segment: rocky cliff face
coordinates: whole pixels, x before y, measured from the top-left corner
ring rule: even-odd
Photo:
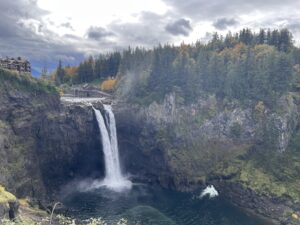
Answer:
[[[64,184],[75,178],[90,176],[103,176],[103,164],[101,146],[97,124],[94,117],[92,108],[85,105],[77,104],[65,104],[61,103],[57,94],[50,94],[42,92],[38,94],[30,90],[25,90],[19,86],[7,80],[5,87],[0,87],[0,180],[0,184],[4,185],[7,189],[18,197],[23,197],[28,196],[40,199],[45,199],[50,197],[52,193],[58,191],[59,187]]]
[[[195,176],[206,176],[211,169],[215,169],[216,164],[221,163],[225,157],[228,157],[246,154],[249,149],[268,141],[273,148],[272,152],[284,152],[287,148],[291,136],[296,128],[298,116],[297,106],[290,97],[286,96],[280,99],[280,108],[277,112],[271,111],[264,106],[262,102],[258,102],[255,107],[244,108],[237,103],[228,103],[216,100],[215,96],[209,96],[205,98],[199,99],[196,103],[186,106],[181,105],[177,103],[175,94],[169,94],[161,104],[154,102],[148,106],[142,107],[135,105],[118,105],[116,109],[117,119],[119,126],[119,137],[122,143],[120,147],[132,144],[134,149],[139,148],[138,152],[159,152],[165,160],[165,167],[177,173],[196,171]],[[265,140],[268,132],[272,132],[270,140]]]
[[[297,96],[291,93],[279,99],[276,108],[270,109],[261,102],[257,102],[251,107],[245,107],[237,102],[216,99],[213,95],[197,99],[194,104],[184,105],[173,93],[166,96],[162,103],[154,102],[147,106],[118,103],[115,107],[121,155],[126,168],[133,174],[143,175],[152,181],[157,182],[166,187],[184,191],[193,190],[209,183],[213,183],[224,190],[223,194],[229,196],[228,199],[237,204],[252,209],[248,204],[243,204],[242,197],[233,194],[235,190],[227,187],[237,184],[241,193],[249,193],[257,199],[270,199],[264,204],[258,204],[257,209],[261,210],[271,204],[273,208],[279,207],[280,215],[276,215],[270,211],[262,213],[270,217],[282,220],[284,212],[296,210],[300,193],[296,190],[300,187],[294,179],[298,176],[294,174],[298,169],[297,162],[289,159],[299,157],[293,151],[291,146],[295,135],[298,131],[298,111]],[[281,204],[290,201],[294,202],[292,209],[290,204]],[[280,172],[276,171],[275,166]]]
[[[45,192],[45,187],[41,181],[41,174],[39,168],[39,161],[36,152],[36,140],[39,130],[37,126],[48,110],[55,110],[58,106],[58,100],[56,96],[40,95],[35,97],[33,93],[20,91],[13,86],[8,86],[7,89],[1,89],[0,108],[0,118],[1,122],[0,135],[0,150],[1,157],[0,178],[0,182],[6,186],[11,191],[20,195],[29,194],[33,196],[39,195]]]
[[[39,131],[36,141],[36,153],[40,162],[40,166],[43,182],[46,186],[48,191],[57,191],[59,187],[76,178],[97,177],[102,177],[104,172],[103,156],[101,143],[98,126],[94,116],[93,110],[91,106],[87,106],[83,104],[67,104],[65,103],[60,105],[59,110],[46,113],[44,118],[39,123],[37,128]],[[97,104],[101,106],[101,102]]]

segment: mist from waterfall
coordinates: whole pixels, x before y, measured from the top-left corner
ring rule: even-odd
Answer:
[[[115,119],[114,114],[110,105],[104,105],[104,117],[101,112],[101,111],[94,108],[95,115],[97,120],[100,132],[101,137],[105,163],[105,176],[104,180],[100,183],[96,183],[91,186],[105,186],[110,189],[116,191],[120,191],[131,188],[131,181],[122,175],[120,163],[119,158],[118,144],[116,128],[116,123]]]

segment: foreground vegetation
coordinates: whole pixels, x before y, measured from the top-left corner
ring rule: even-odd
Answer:
[[[91,218],[87,220],[78,222],[74,219],[69,218],[61,215],[57,215],[55,219],[56,220],[51,222],[51,224],[56,225],[54,224],[64,225],[107,225],[107,223],[101,218]],[[1,224],[4,225],[43,225],[50,224],[49,218],[45,218],[41,221],[39,222],[28,219],[20,218],[18,218],[14,220],[4,219],[0,220]],[[123,219],[119,220],[115,225],[126,225],[128,224],[127,220]]]
[[[21,74],[17,72],[14,72],[0,68],[0,87],[3,88],[7,88],[13,86],[19,90],[20,90],[32,93],[36,95],[44,93],[49,94],[57,94],[58,92],[57,88],[48,81],[41,79],[37,79],[27,74]]]
[[[42,211],[44,210],[39,209],[38,205],[33,204],[29,199],[17,199],[14,195],[7,191],[6,191],[4,187],[0,185],[0,208],[5,207],[9,211],[9,203],[15,202],[19,207],[18,212],[15,212],[16,218],[10,219],[7,214],[5,218],[0,218],[0,225],[42,225],[51,224],[56,225],[54,224],[65,225],[107,225],[107,222],[101,218],[92,218],[84,220],[80,220],[71,218],[61,215],[55,215],[51,216],[50,212]],[[126,225],[128,224],[127,220],[122,218],[114,225]]]

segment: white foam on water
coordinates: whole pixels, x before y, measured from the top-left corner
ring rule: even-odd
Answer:
[[[213,185],[210,185],[206,187],[202,192],[200,196],[200,198],[203,198],[205,196],[209,196],[209,198],[213,198],[218,196],[219,194],[218,192]]]

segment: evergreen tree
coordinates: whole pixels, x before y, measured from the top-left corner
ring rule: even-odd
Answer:
[[[60,59],[58,65],[56,72],[56,84],[60,84],[64,81],[65,73],[64,69],[62,65],[62,61]]]
[[[291,51],[293,45],[292,40],[292,34],[286,29],[284,29],[280,31],[279,43],[278,50],[285,52],[287,52]]]
[[[260,44],[265,44],[266,42],[266,33],[264,29],[261,29],[258,35],[257,39],[257,43]]]
[[[289,81],[291,80],[292,76],[292,66],[290,58],[286,54],[282,53],[281,53],[277,55],[275,60],[273,73],[272,80],[272,85],[274,90],[279,93],[279,95],[283,93],[288,90],[290,84]]]
[[[47,79],[48,74],[48,70],[46,65],[44,65],[41,71],[41,78],[45,80]]]

